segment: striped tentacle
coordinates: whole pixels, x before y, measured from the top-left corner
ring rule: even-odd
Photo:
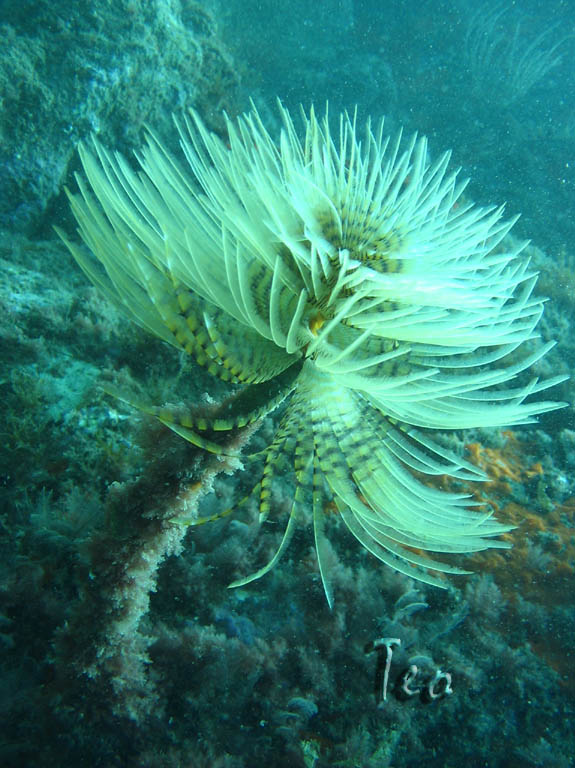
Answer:
[[[260,420],[277,407],[289,396],[293,389],[301,366],[296,364],[279,375],[271,382],[249,385],[217,409],[219,415],[213,416],[199,414],[197,409],[175,409],[164,406],[147,408],[147,412],[157,417],[162,423],[187,440],[197,446],[214,453],[222,454],[222,447],[214,439],[216,433],[229,431],[243,428]],[[200,433],[208,433],[209,437]]]
[[[263,452],[265,458],[263,470],[261,477],[254,486],[241,500],[236,506],[236,508],[244,504],[259,492],[258,511],[260,525],[266,521],[270,512],[273,481],[278,474],[291,471],[290,460],[296,450],[298,425],[291,416],[291,410],[289,405],[287,410],[280,422],[272,442]],[[257,458],[261,453],[251,454],[247,458]]]
[[[325,528],[326,515],[325,510],[326,495],[325,490],[325,481],[316,450],[314,441],[314,450],[312,484],[312,509],[315,547],[322,584],[329,608],[332,609],[334,601],[333,590],[329,568],[329,559],[328,540]]]
[[[476,551],[494,543],[485,539],[509,529],[489,520],[489,515],[475,514],[464,507],[470,506],[464,495],[449,494],[424,485],[411,476],[381,437],[396,430],[392,424],[382,420],[375,435],[372,424],[363,425],[364,405],[356,394],[340,387],[336,381],[307,368],[306,396],[311,404],[309,408],[313,426],[317,460],[331,490],[342,517],[354,535],[383,562],[412,577],[441,586],[445,586],[441,580],[429,574],[427,569],[447,573],[461,573],[458,569],[419,555],[412,551],[413,547],[449,552]],[[421,462],[420,469],[424,467],[423,452],[410,451],[404,442],[400,448]],[[433,472],[439,471],[439,465],[432,465]]]
[[[192,408],[184,406],[152,406],[111,386],[105,388],[108,393],[148,414],[153,416],[170,429],[194,445],[217,455],[226,455],[222,445],[216,439],[217,434],[241,429],[256,423],[280,405],[293,391],[302,363],[292,366],[269,382],[249,385],[223,403],[210,409],[197,407]],[[249,458],[249,454],[241,453],[244,457]]]
[[[294,408],[289,408],[289,435],[293,441],[293,449],[290,454],[293,458],[293,472],[295,476],[295,490],[288,520],[282,537],[278,547],[272,558],[262,567],[248,576],[232,582],[229,586],[234,587],[242,586],[261,577],[270,571],[284,554],[292,538],[297,526],[304,517],[305,502],[314,489],[314,445],[313,434],[302,413],[297,416],[298,411],[297,403]],[[260,511],[260,518],[266,517],[269,510],[269,496],[273,474],[278,470],[273,457],[269,467],[268,475],[262,481],[262,491],[264,480],[266,480],[266,495],[264,499],[265,508]]]
[[[242,459],[251,458],[258,458],[263,452],[264,458],[264,468],[261,476],[248,492],[233,505],[220,512],[204,517],[190,520],[188,523],[195,526],[226,517],[237,512],[258,494],[258,501],[259,523],[263,523],[267,518],[271,507],[270,503],[273,479],[278,470],[289,463],[287,458],[293,454],[296,438],[291,420],[283,420],[276,431],[273,442],[262,451],[255,454],[242,455]]]

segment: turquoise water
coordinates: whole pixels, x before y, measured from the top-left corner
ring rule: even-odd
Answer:
[[[526,426],[487,428],[479,416],[470,429],[426,430],[440,446],[486,473],[482,483],[439,475],[425,481],[432,489],[476,495],[510,531],[499,539],[512,547],[468,554],[441,553],[437,558],[471,574],[445,577],[443,589],[414,580],[381,563],[350,535],[332,489],[322,487],[321,519],[328,540],[319,557],[330,574],[333,608],[326,602],[312,525],[312,483],[298,463],[313,423],[311,401],[298,412],[298,426],[265,467],[266,453],[289,402],[266,414],[253,435],[233,420],[268,401],[273,392],[212,376],[204,353],[185,354],[133,322],[85,277],[53,228],[59,227],[79,243],[65,188],[78,191],[78,144],[96,136],[104,147],[122,152],[133,169],[147,129],[184,164],[172,118],[193,107],[226,147],[233,146],[222,111],[232,119],[254,106],[278,147],[281,127],[277,98],[297,120],[300,108],[328,109],[335,136],[341,111],[356,112],[359,136],[368,117],[385,120],[385,133],[428,136],[428,162],[452,149],[449,169],[472,179],[448,216],[470,203],[505,206],[506,219],[522,214],[499,253],[531,240],[516,259],[540,275],[533,295],[548,299],[528,353],[554,339],[558,344],[509,386],[569,375],[573,368],[575,142],[572,3],[519,2],[506,6],[460,2],[382,3],[365,0],[324,0],[311,9],[308,2],[145,0],[0,3],[3,42],[0,54],[0,204],[1,314],[0,574],[1,766],[296,766],[486,766],[572,766],[575,513],[573,384],[566,379],[536,398],[566,403]],[[141,404],[168,405],[194,419],[233,421],[233,431],[199,431],[222,447],[220,458],[164,428]],[[227,589],[268,562],[278,547],[296,497],[299,525],[281,561],[259,580]],[[269,517],[259,521],[257,497],[248,496],[264,472],[270,478]],[[349,429],[361,445],[370,445],[363,411]],[[328,316],[322,306],[307,326],[317,336]],[[220,343],[244,344],[241,322]],[[509,348],[503,366],[517,364],[520,354]],[[256,158],[260,148],[257,138],[246,145]],[[217,357],[211,350],[207,332],[200,348]],[[195,219],[182,225],[190,239]],[[424,478],[412,455],[413,476]],[[319,452],[322,473],[330,462]]]

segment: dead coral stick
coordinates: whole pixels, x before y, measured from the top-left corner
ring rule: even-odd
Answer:
[[[149,609],[150,595],[156,588],[158,570],[165,558],[182,553],[187,527],[177,520],[195,518],[200,499],[212,491],[214,479],[221,473],[231,474],[241,467],[239,452],[255,430],[256,424],[234,436],[222,449],[225,456],[210,455],[176,438],[162,436],[169,446],[167,450],[160,449],[141,477],[129,483],[111,485],[107,502],[108,526],[94,536],[89,546],[89,562],[81,589],[81,600],[69,623],[61,633],[57,648],[56,667],[70,681],[70,674],[84,685],[83,697],[93,706],[98,706],[94,699],[114,713],[140,722],[147,717],[162,712],[158,694],[148,672],[149,659],[147,651],[153,639],[140,626]]]

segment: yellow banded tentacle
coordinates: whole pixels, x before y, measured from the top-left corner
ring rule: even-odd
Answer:
[[[387,418],[377,411],[370,410],[368,404],[360,394],[347,391],[343,399],[348,398],[343,411],[332,416],[333,435],[344,457],[353,481],[372,510],[371,523],[389,532],[390,538],[408,545],[441,551],[469,551],[462,537],[480,544],[479,537],[504,532],[499,524],[486,524],[491,514],[491,510],[476,515],[466,514],[466,526],[462,526],[462,509],[479,505],[466,494],[449,493],[421,483],[405,469],[405,465],[427,474],[448,474],[466,479],[474,467],[446,451],[438,450],[437,459],[432,455],[432,445],[420,434],[402,436],[399,422]],[[427,531],[424,540],[420,535],[410,539],[402,532],[407,514],[412,516],[414,534],[424,524]],[[407,440],[421,440],[426,452]],[[353,431],[345,426],[353,421],[358,425]],[[455,532],[457,540],[457,548],[450,543]]]
[[[351,480],[368,509],[361,509],[360,522],[365,524],[376,538],[375,532],[383,535],[386,549],[396,549],[396,544],[447,552],[467,551],[468,547],[461,537],[474,538],[477,545],[481,535],[490,535],[493,531],[484,525],[480,534],[476,529],[477,525],[484,524],[491,514],[477,515],[476,519],[471,518],[471,513],[466,514],[467,526],[465,530],[461,526],[461,508],[473,506],[464,494],[452,494],[423,484],[409,473],[405,469],[368,423],[361,421],[362,427],[352,434],[347,430],[342,429],[338,421],[333,419],[333,436],[347,465]],[[405,533],[405,521],[410,513],[412,518],[411,535]],[[446,570],[447,566],[436,562],[435,570]],[[453,544],[453,533],[458,530],[457,545]],[[392,428],[388,425],[383,425],[389,434]],[[412,559],[407,551],[406,560]],[[356,408],[359,399],[354,397]],[[357,419],[362,411],[357,409]]]
[[[264,522],[270,510],[271,486],[279,463],[286,460],[286,456],[290,456],[293,449],[294,438],[288,443],[289,438],[293,438],[291,421],[287,418],[284,423],[280,424],[273,441],[264,451],[265,457],[265,462],[262,476],[247,494],[234,504],[221,512],[193,521],[192,525],[197,525],[226,517],[236,512],[249,501],[259,492],[259,523]],[[246,457],[251,459],[258,456],[263,452],[259,452]]]
[[[420,482],[407,471],[405,467],[430,475],[448,474],[457,478],[479,480],[484,476],[470,464],[393,419],[388,419],[377,412],[371,411],[363,400],[356,396],[359,419],[366,431],[364,436],[353,439],[342,432],[340,437],[342,450],[352,471],[353,478],[376,515],[370,522],[375,528],[386,533],[395,541],[406,545],[446,552],[474,551],[487,547],[486,538],[512,529],[492,520],[492,507],[469,497],[468,493],[447,492]],[[424,523],[427,533],[424,540],[420,536],[410,537],[400,532],[402,515],[400,505],[413,508],[420,507],[417,517],[419,521],[418,528]],[[387,491],[398,511],[396,517],[389,514],[382,516]],[[490,542],[489,547],[506,547],[505,542]],[[475,514],[471,512],[470,507],[480,508]],[[465,509],[465,525],[462,524],[462,513]],[[397,527],[389,534],[389,524]]]
[[[229,507],[219,512],[213,513],[213,514],[193,519],[191,518],[187,520],[178,518],[178,523],[185,526],[195,527],[216,521],[227,517],[236,512],[239,505]]]
[[[289,422],[285,423],[280,440],[277,436],[266,453],[264,467],[262,476],[258,510],[260,524],[267,520],[271,507],[271,498],[273,481],[278,471],[286,461],[285,457],[290,455],[294,448],[295,438]],[[284,449],[282,454],[280,449]]]
[[[358,408],[361,413],[361,421],[369,426],[375,436],[405,465],[419,472],[430,475],[441,475],[446,474],[462,480],[479,481],[486,479],[485,474],[474,465],[435,442],[413,427],[385,414],[380,410],[375,408],[367,401],[358,398]],[[468,499],[470,495],[466,494],[460,497]],[[467,506],[473,502],[466,501]]]
[[[284,418],[280,424],[273,441],[263,452],[265,457],[263,471],[261,477],[248,493],[244,495],[241,499],[228,509],[228,513],[235,511],[248,502],[259,490],[259,499],[258,508],[260,524],[265,521],[270,509],[271,487],[276,471],[287,456],[291,455],[294,443],[290,420]],[[262,451],[248,456],[251,459],[260,456]]]
[[[352,319],[346,323],[343,322],[328,333],[322,341],[321,349],[317,354],[323,370],[340,376],[343,384],[348,376],[354,388],[362,389],[362,384],[367,388],[375,384],[380,384],[382,379],[390,379],[394,377],[402,377],[419,373],[423,377],[432,373],[432,368],[414,364],[412,356],[412,345],[398,342],[392,339],[373,337],[370,329],[354,328]]]
[[[311,433],[308,429],[296,434],[296,443],[294,455],[294,469],[296,473],[296,487],[288,521],[278,548],[272,558],[262,567],[248,576],[237,580],[229,584],[229,588],[242,586],[258,579],[273,569],[288,547],[296,527],[302,515],[302,508],[306,493],[311,484],[311,476],[313,464],[313,449],[309,442]]]
[[[298,475],[302,468],[302,457],[301,445],[303,441],[303,426],[302,413],[297,410],[297,401],[292,401],[283,415],[272,442],[264,451],[265,461],[260,485],[259,512],[259,520],[260,524],[266,520],[271,508],[270,503],[273,481],[278,472],[283,470],[288,461],[289,457],[294,456],[294,467],[297,483]],[[256,491],[256,486],[240,503],[250,498]],[[250,454],[249,458],[254,458],[261,454]]]
[[[203,318],[207,303],[196,294],[174,283],[174,293],[169,302],[158,308],[163,314],[164,320],[182,348],[213,375],[221,380],[233,383],[238,383],[242,380],[236,376],[223,364],[211,339]]]
[[[367,451],[360,447],[359,433],[354,433],[353,443],[345,444],[344,435],[349,435],[349,430],[341,431],[342,425],[338,412],[332,413],[330,407],[321,407],[321,397],[312,412],[315,447],[319,465],[333,491],[337,507],[348,528],[364,547],[385,564],[406,575],[424,582],[445,588],[446,584],[439,578],[429,573],[428,569],[433,571],[459,574],[468,572],[420,555],[405,547],[405,543],[411,546],[426,546],[420,541],[416,543],[412,538],[407,543],[390,519],[387,523],[383,518],[378,526],[378,513],[363,496],[363,490],[357,480],[355,460],[360,456],[367,456]],[[370,471],[381,472],[381,467],[373,466],[373,458],[369,463]],[[372,449],[376,446],[369,439],[368,442]],[[345,402],[345,392],[340,397]]]
[[[222,311],[214,307],[204,313],[203,321],[221,363],[239,381],[246,383],[258,383],[270,380],[281,373],[298,360],[301,355],[288,353],[282,348],[271,341],[263,338],[249,326],[241,327],[241,333],[238,332],[238,322]]]
[[[149,405],[132,394],[128,394],[110,384],[101,385],[103,390],[111,396],[126,403],[140,411],[156,418],[163,424],[195,446],[215,454],[225,456],[239,456],[240,452],[232,454],[223,450],[223,446],[199,434],[194,430],[208,429],[208,420],[202,417],[194,418],[194,412],[183,407],[157,406]]]
[[[278,407],[292,393],[302,363],[297,363],[271,381],[248,386],[216,408],[212,413],[182,406],[156,406],[148,405],[132,395],[127,395],[111,385],[105,385],[105,392],[156,418],[163,424],[195,446],[218,455],[240,455],[227,453],[215,438],[216,434],[241,429],[251,425],[263,418]],[[258,456],[261,452],[241,455],[246,459]]]
[[[320,575],[324,591],[330,610],[333,608],[334,599],[328,564],[329,555],[328,544],[328,540],[325,531],[325,512],[324,508],[325,500],[325,495],[323,485],[324,482],[317,456],[314,455],[313,464],[312,487],[312,505],[314,536],[316,553]]]
[[[319,436],[316,447],[320,469],[325,474],[334,494],[334,500],[341,516],[350,531],[361,544],[381,562],[397,571],[417,580],[443,588],[447,586],[443,581],[429,573],[428,569],[460,574],[467,571],[449,567],[436,561],[418,556],[400,546],[394,545],[392,540],[380,533],[369,531],[367,521],[374,513],[361,499],[357,488],[353,482],[344,456],[334,449],[332,442],[328,451],[324,450],[323,443],[325,436]]]
[[[205,368],[216,377],[234,383],[238,383],[230,373],[219,365],[216,351],[211,342],[202,320],[205,302],[200,296],[179,284],[170,271],[156,262],[152,263],[149,259],[141,258],[134,261],[134,271],[136,280],[144,289],[147,294],[149,302],[168,331],[173,335],[172,343],[194,358],[198,364]],[[126,285],[124,291],[128,290]]]
[[[271,488],[275,471],[281,461],[287,461],[286,457],[292,455],[295,440],[292,421],[284,416],[272,443],[264,449],[265,463],[262,476],[247,494],[242,497],[238,502],[220,512],[187,522],[187,524],[196,526],[227,517],[236,512],[253,498],[259,492],[259,520],[260,524],[265,521],[270,508]],[[241,457],[251,459],[259,456],[262,452]]]
[[[271,487],[274,477],[288,462],[289,457],[293,456],[294,464],[292,469],[295,474],[296,484],[300,482],[300,478],[308,462],[310,450],[313,445],[311,431],[307,429],[303,411],[299,406],[298,398],[294,398],[283,415],[271,445],[266,453],[266,458],[263,472],[259,511],[260,523],[267,519],[270,509]],[[305,444],[306,450],[302,450]]]

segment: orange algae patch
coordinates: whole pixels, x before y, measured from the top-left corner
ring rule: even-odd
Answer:
[[[486,486],[494,485],[497,489],[507,493],[511,491],[508,481],[519,483],[536,476],[542,476],[544,471],[541,462],[537,462],[526,467],[522,453],[523,444],[517,439],[513,432],[507,430],[501,434],[507,439],[502,448],[494,448],[486,447],[477,442],[466,445],[467,450],[473,463],[482,469],[490,478]]]
[[[518,598],[522,598],[545,609],[565,605],[575,592],[575,497],[554,505],[545,493],[545,469],[540,461],[533,462],[529,456],[534,446],[519,440],[511,430],[502,433],[506,443],[498,448],[489,448],[477,442],[466,446],[470,460],[482,469],[489,479],[481,484],[463,483],[463,488],[493,508],[499,522],[517,526],[514,530],[499,538],[513,545],[509,550],[488,549],[462,559],[462,565],[479,573],[490,572],[508,603],[507,609],[500,619],[500,629],[511,628],[520,620],[525,621]],[[541,633],[539,626],[532,626],[529,632],[531,649],[542,661],[558,673],[560,685],[568,686],[573,676],[572,661],[561,637],[553,633]],[[526,487],[528,501],[524,504],[509,500],[512,482]]]
[[[572,594],[575,587],[575,527],[565,520],[561,510],[565,510],[565,505],[557,505],[553,511],[544,515],[513,502],[504,506],[498,515],[499,521],[516,525],[517,529],[501,538],[512,543],[512,549],[503,551],[491,550],[475,554],[468,558],[472,568],[482,572],[491,572],[506,598],[513,603],[519,594],[527,600],[547,606],[564,603],[566,594]],[[549,534],[542,552],[550,558],[544,567],[533,566],[532,548],[540,545],[537,536],[541,533]],[[572,514],[574,508],[568,506]]]
[[[548,499],[542,508],[538,483],[544,484],[544,467],[540,461],[534,462],[527,456],[532,446],[518,439],[512,429],[501,432],[506,441],[500,448],[487,447],[477,441],[466,446],[470,461],[483,470],[489,479],[481,484],[464,483],[463,488],[474,495],[479,500],[491,506],[500,522],[516,526],[514,530],[499,538],[513,545],[511,550],[488,550],[466,557],[463,563],[475,571],[490,571],[507,599],[514,601],[518,594],[531,601],[548,605],[562,602],[566,593],[571,594],[575,586],[575,497],[553,507]],[[512,483],[528,486],[527,497],[531,500],[525,505],[509,500]],[[548,562],[544,568],[535,566],[533,551],[538,547],[543,556],[548,556]],[[541,543],[541,534],[546,534],[544,544]]]
[[[522,485],[538,477],[543,479],[544,469],[541,462],[529,463],[523,453],[528,445],[519,440],[511,430],[501,432],[506,441],[502,447],[494,448],[483,446],[480,442],[471,443],[465,446],[471,461],[486,473],[489,479],[479,486],[468,486],[468,490],[479,499],[489,504],[502,522],[510,522],[516,525],[525,524],[526,513],[523,509],[521,516],[512,506],[511,510],[505,510],[503,518],[500,513],[506,506],[505,502],[512,492],[511,482]],[[533,530],[538,528],[540,516],[534,511],[530,520],[530,526]],[[514,519],[506,520],[505,514],[511,512]],[[505,536],[502,538],[513,541],[514,537]]]

